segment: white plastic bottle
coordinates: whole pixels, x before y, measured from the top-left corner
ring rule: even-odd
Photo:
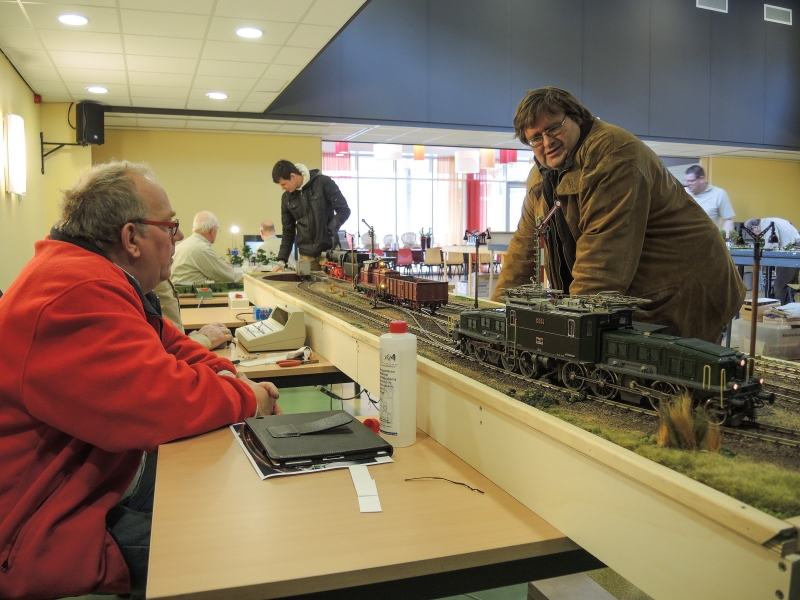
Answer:
[[[417,342],[416,336],[407,332],[407,325],[405,321],[391,321],[388,333],[380,336],[380,435],[395,447],[404,447],[412,445],[416,439],[416,385]]]

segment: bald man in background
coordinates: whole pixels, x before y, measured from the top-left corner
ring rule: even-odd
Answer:
[[[258,248],[257,250],[264,250],[265,253],[268,259],[275,259],[278,255],[280,250],[281,242],[280,238],[276,235],[274,223],[268,220],[262,222],[260,228],[260,232],[263,242]]]

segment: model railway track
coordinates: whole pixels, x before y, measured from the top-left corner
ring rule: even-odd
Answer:
[[[748,424],[741,428],[733,428],[725,427],[723,431],[742,437],[759,440],[768,443],[795,448],[800,448],[800,430],[776,426],[760,424]],[[759,431],[767,431],[771,433],[760,433]],[[754,428],[758,431],[753,431]]]
[[[414,311],[388,303],[378,301],[380,305],[398,310],[410,316],[414,324],[409,324],[409,329],[421,334],[418,340],[454,356],[479,364],[484,368],[499,374],[504,378],[524,382],[525,384],[561,394],[568,393],[576,393],[582,390],[570,389],[538,379],[535,380],[505,369],[501,366],[493,364],[488,360],[480,360],[474,355],[466,355],[451,345],[445,336],[430,333],[419,321]],[[759,424],[749,424],[743,428],[723,427],[724,432],[742,437],[794,448],[800,448],[800,430],[776,426]],[[311,296],[324,303],[336,307],[337,311],[352,314],[384,329],[392,318],[383,316],[368,309],[344,306],[341,302],[328,298],[323,294],[309,288],[316,282],[302,282],[297,284],[296,288],[301,294]],[[617,408],[624,411],[646,415],[655,418],[659,417],[657,411],[635,404],[618,401],[587,393],[586,400]],[[357,297],[364,298],[361,294],[352,293]]]
[[[785,401],[793,404],[800,405],[800,390],[778,384],[765,382],[764,386],[766,389],[775,393],[776,400]]]

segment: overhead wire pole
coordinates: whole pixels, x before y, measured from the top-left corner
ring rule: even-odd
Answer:
[[[743,225],[740,226],[737,244],[744,244],[743,230],[745,231],[754,239],[753,272],[751,290],[751,314],[750,347],[748,373],[748,377],[752,377],[754,372],[756,340],[758,313],[758,296],[760,285],[760,261],[764,239],[768,232],[773,231],[769,239],[769,243],[775,243],[779,241],[775,232],[774,221],[764,230],[756,233]]]

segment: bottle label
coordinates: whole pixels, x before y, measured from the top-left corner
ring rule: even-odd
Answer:
[[[396,353],[392,352],[388,352],[381,355],[380,372],[380,432],[385,435],[395,436],[398,435],[399,423],[399,402],[396,402],[395,393],[397,388],[398,366]]]

